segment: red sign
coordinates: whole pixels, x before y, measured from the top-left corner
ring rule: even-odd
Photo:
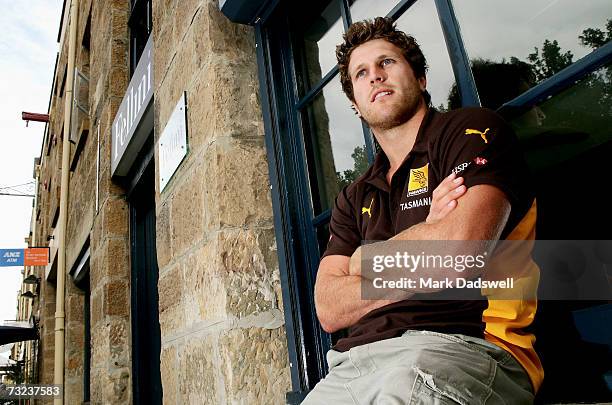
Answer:
[[[30,248],[24,249],[24,266],[46,266],[49,262],[49,248],[43,247],[41,248]]]
[[[488,163],[487,159],[480,157],[476,157],[474,160],[474,162],[478,165],[484,165]]]

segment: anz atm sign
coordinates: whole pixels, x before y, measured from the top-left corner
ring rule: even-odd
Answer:
[[[153,53],[153,36],[150,35],[141,57],[135,70],[124,97],[113,122],[111,132],[111,175],[116,176],[126,176],[130,168],[142,146],[153,128]]]

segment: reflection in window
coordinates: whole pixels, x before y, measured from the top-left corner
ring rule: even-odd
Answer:
[[[432,98],[432,105],[445,110],[448,106],[448,98],[450,90],[455,82],[451,64],[447,51],[434,2],[421,0],[412,5],[397,21],[397,28],[414,37],[424,53],[429,68],[426,75],[427,81],[427,89]]]
[[[399,2],[399,0],[355,0],[354,2],[348,1],[351,3],[350,10],[352,22],[357,22],[366,19],[372,19],[380,16],[385,17]]]
[[[515,98],[536,84],[536,78],[531,66],[527,63],[519,61],[515,59],[509,62],[494,62],[490,60],[478,59],[471,62],[471,67],[474,79],[482,106],[490,109],[497,110],[507,101]],[[456,85],[453,85],[448,99],[449,109],[459,108],[461,104],[459,93]]]
[[[537,170],[556,165],[573,158],[590,150],[612,142],[612,131],[609,126],[612,121],[612,65],[608,65],[589,74],[577,84],[571,87],[525,112],[511,121],[526,150],[527,159],[532,167]]]
[[[343,27],[340,9],[340,2],[336,1],[319,0],[312,2],[295,2],[291,11],[292,19],[291,25],[295,28],[294,34],[297,63],[302,73],[298,85],[302,96],[336,65],[335,51],[336,45],[342,41]]]
[[[511,121],[522,143],[528,163],[534,172],[537,186],[538,216],[537,235],[539,239],[609,239],[612,223],[606,191],[602,187],[604,180],[612,175],[609,160],[612,155],[612,131],[609,126],[612,121],[612,63],[589,74],[578,83],[533,108]],[[541,113],[543,119],[536,118],[536,112]]]
[[[316,215],[332,207],[333,201],[343,186],[348,185],[367,169],[369,165],[365,148],[363,132],[361,122],[350,108],[350,103],[341,89],[339,78],[337,77],[324,88],[324,89],[302,113],[302,119],[304,131],[314,211]]]
[[[461,29],[462,35],[468,54],[473,61],[483,60],[493,63],[523,63],[530,66],[535,84],[552,76],[592,51],[598,38],[597,31],[605,36],[606,17],[612,15],[612,3],[608,0],[592,0],[588,2],[537,0],[520,0],[509,2],[492,2],[485,0],[454,0],[455,10]],[[509,93],[504,102],[508,101],[528,89],[523,87],[517,95]]]

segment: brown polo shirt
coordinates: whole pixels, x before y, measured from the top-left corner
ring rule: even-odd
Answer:
[[[494,185],[505,193],[511,205],[511,214],[502,234],[502,239],[523,239],[532,237],[535,224],[535,198],[528,170],[516,136],[510,126],[495,112],[481,108],[466,108],[443,113],[430,108],[422,122],[414,145],[393,177],[390,186],[385,179],[390,165],[385,153],[380,152],[371,167],[353,183],[343,189],[336,199],[330,223],[330,240],[323,256],[334,255],[351,256],[363,241],[386,240],[411,226],[425,221],[430,209],[432,193],[442,180],[454,171],[464,177],[464,184],[469,187],[480,184]],[[515,326],[525,327],[531,322],[536,309],[517,303],[500,319],[513,327],[510,332],[505,323],[499,329],[500,315],[487,300],[461,301],[409,299],[373,310],[348,329],[348,336],[338,341],[334,350],[345,351],[355,346],[398,336],[410,328],[448,333],[459,333],[494,340],[499,337],[498,344],[513,353],[530,373],[535,387],[539,386],[541,367],[530,342],[520,342],[518,351],[527,350],[527,360],[521,361],[522,352],[517,354],[502,343],[515,344],[514,336],[526,336]],[[487,311],[496,313],[496,318],[488,325]],[[489,337],[488,329],[496,329],[495,335],[505,335]]]

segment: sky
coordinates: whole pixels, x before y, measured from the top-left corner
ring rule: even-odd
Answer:
[[[0,26],[2,30],[0,43],[0,187],[28,183],[33,181],[33,158],[40,156],[41,145],[44,132],[44,123],[30,122],[28,128],[21,118],[21,111],[47,113],[49,98],[56,55],[58,49],[57,38],[61,13],[62,0],[0,0]],[[0,248],[25,248],[24,238],[29,235],[33,198],[0,196]],[[16,319],[17,292],[20,288],[22,277],[20,267],[0,267],[0,320]]]

